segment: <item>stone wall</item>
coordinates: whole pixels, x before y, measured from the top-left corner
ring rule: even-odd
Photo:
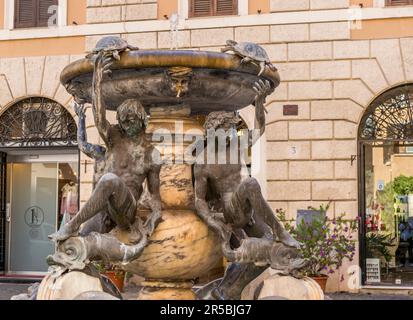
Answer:
[[[71,62],[81,58],[81,56],[60,55],[58,56],[42,56],[14,58],[2,58],[0,62],[0,114],[12,103],[25,97],[34,96],[43,96],[54,100],[65,106],[73,116],[74,114],[70,105],[72,98],[66,91],[64,87],[60,84],[60,74],[64,67]]]
[[[94,23],[119,22],[125,21],[150,20],[157,19],[157,0],[87,0],[87,23]]]
[[[287,1],[283,0],[270,0],[270,8],[271,12],[297,11],[313,10],[334,9],[340,9],[349,7],[349,0],[331,0],[325,1],[327,0],[291,0]]]

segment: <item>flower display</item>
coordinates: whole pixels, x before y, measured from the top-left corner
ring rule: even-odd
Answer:
[[[302,220],[300,223],[296,224],[294,220],[287,220],[285,212],[281,209],[276,210],[277,215],[280,220],[284,222],[285,228],[289,232],[299,241],[303,244],[300,250],[304,258],[308,263],[303,272],[305,275],[314,277],[332,274],[341,267],[345,259],[353,261],[356,250],[356,241],[352,240],[354,234],[358,229],[359,220],[346,220],[344,213],[331,221],[326,215],[327,207],[320,207],[319,211],[322,213],[319,218],[313,218],[310,222]]]

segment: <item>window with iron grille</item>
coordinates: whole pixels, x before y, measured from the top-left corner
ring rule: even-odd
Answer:
[[[359,139],[365,141],[412,141],[413,133],[413,84],[406,84],[391,89],[384,93],[372,102],[364,114],[360,123],[359,132]]]
[[[386,0],[386,6],[402,6],[413,5],[413,0]]]
[[[15,0],[15,5],[14,28],[19,28],[47,27],[49,20],[52,16],[57,14],[54,6],[58,6],[58,0]]]
[[[238,15],[238,0],[190,0],[189,17],[198,17],[215,16],[234,15]]]
[[[38,148],[43,147],[70,147],[77,146],[77,126],[71,114],[60,104],[50,99],[43,97],[28,97],[17,102],[4,111],[0,117],[0,147],[7,148],[18,147],[34,147]]]

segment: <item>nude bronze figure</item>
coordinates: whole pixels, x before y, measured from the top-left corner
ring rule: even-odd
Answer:
[[[106,152],[106,148],[100,145],[89,143],[87,140],[86,126],[85,122],[86,118],[85,109],[85,105],[75,103],[74,108],[75,112],[78,117],[78,129],[77,140],[80,151],[89,157],[95,160],[94,166],[93,187],[98,182],[103,174],[104,167],[104,163]]]
[[[299,243],[287,232],[275,216],[273,211],[262,195],[258,180],[246,176],[246,165],[240,160],[237,164],[229,163],[230,155],[229,143],[227,143],[226,156],[227,164],[208,164],[207,156],[203,153],[203,164],[196,163],[194,169],[195,178],[196,208],[203,220],[220,234],[223,240],[227,240],[226,230],[222,230],[223,222],[245,230],[248,235],[256,237],[263,237],[268,231],[268,226],[276,238],[287,246],[298,247]],[[265,98],[270,89],[269,83],[261,81],[255,84],[257,95],[255,100],[256,120],[256,130],[259,130],[259,135],[250,134],[250,145],[254,144],[265,132]],[[238,121],[237,116],[231,112],[213,112],[206,118],[205,129],[224,130],[233,129]],[[215,212],[211,211],[206,198],[208,189],[212,189],[216,195],[215,202]]]
[[[263,196],[258,181],[248,176],[245,164],[241,160],[237,163],[230,163],[230,140],[233,135],[228,134],[226,152],[226,164],[210,164],[205,152],[198,158],[194,168],[195,180],[196,208],[199,215],[221,238],[224,256],[233,263],[228,268],[225,276],[220,285],[214,289],[213,296],[217,299],[239,299],[243,288],[266,269],[270,265],[277,265],[277,256],[272,248],[271,242],[280,241],[287,255],[291,255],[295,267],[299,267],[302,262],[295,253],[300,245],[284,228]],[[257,94],[255,101],[255,130],[258,130],[259,134],[249,133],[248,140],[251,147],[265,132],[265,99],[270,90],[270,84],[261,80],[253,86]],[[235,130],[238,121],[236,114],[229,112],[213,112],[207,118],[205,125],[205,130]],[[251,238],[258,240],[251,242]]]
[[[86,115],[86,109],[84,104],[79,104],[75,102],[74,107],[75,112],[78,117],[78,131],[77,140],[80,151],[82,152],[90,158],[94,160],[93,189],[94,189],[97,183],[104,174],[106,149],[104,146],[93,144],[87,141],[86,124],[85,125]],[[83,224],[79,232],[81,236],[86,236],[92,232],[105,233],[110,232],[116,225],[115,223],[105,211],[100,212]]]
[[[131,99],[123,102],[117,109],[118,125],[111,125],[106,118],[106,107],[102,95],[102,84],[105,75],[110,71],[110,67],[113,62],[113,57],[104,52],[100,52],[95,61],[95,67],[93,77],[93,99],[92,108],[97,129],[106,146],[104,154],[102,176],[98,177],[98,181],[90,198],[74,218],[57,232],[49,236],[56,242],[61,242],[71,237],[77,236],[81,225],[99,214],[107,214],[114,223],[121,229],[130,231],[130,239],[140,249],[130,251],[132,255],[125,260],[132,260],[138,257],[145,246],[148,238],[152,233],[161,219],[161,203],[159,189],[160,156],[154,146],[146,139],[145,130],[147,123],[147,114],[139,101]],[[144,224],[136,223],[136,216],[137,204],[143,192],[143,184],[146,179],[151,198],[150,204],[151,214]],[[97,152],[96,148],[86,148],[86,151],[101,158],[103,151]]]

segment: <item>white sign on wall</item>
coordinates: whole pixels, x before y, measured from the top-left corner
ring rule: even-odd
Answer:
[[[380,259],[372,258],[368,259],[366,259],[366,282],[369,283],[379,283],[381,282],[380,269]]]
[[[377,190],[379,191],[383,191],[385,186],[385,182],[382,180],[378,180],[377,183]]]

